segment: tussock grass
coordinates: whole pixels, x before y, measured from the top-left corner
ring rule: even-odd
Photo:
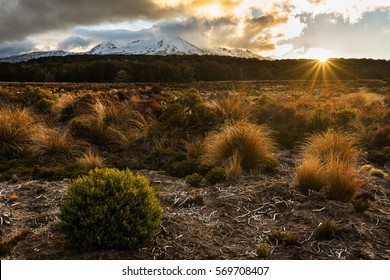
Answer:
[[[303,193],[307,194],[308,190],[312,190],[326,192],[327,197],[336,200],[346,202],[351,200],[364,183],[358,173],[355,169],[359,155],[359,149],[357,149],[355,139],[351,136],[334,131],[328,131],[322,134],[318,134],[311,136],[307,142],[303,146],[301,150],[303,162],[296,170],[297,176],[297,181],[296,185]]]
[[[68,130],[46,129],[38,136],[37,143],[37,147],[39,155],[51,155],[68,154],[73,154],[76,150],[76,142],[70,135]]]
[[[346,202],[350,201],[358,191],[363,187],[364,183],[358,174],[345,162],[339,160],[335,158],[330,161],[327,165],[326,176],[330,192],[330,198],[336,200]]]
[[[91,142],[98,145],[115,147],[116,148],[124,149],[128,148],[130,144],[154,134],[157,125],[155,119],[138,111],[133,108],[133,105],[127,103],[118,105],[108,100],[101,101],[97,99],[89,108],[89,109],[86,113],[76,117],[71,121],[70,126],[73,135]]]
[[[83,168],[88,171],[97,168],[102,168],[104,164],[104,160],[100,155],[95,152],[91,150],[88,150],[87,152],[83,154],[79,160]]]
[[[304,160],[308,158],[315,158],[319,160],[322,164],[327,164],[330,160],[335,158],[340,161],[344,163],[352,166],[356,164],[359,156],[359,150],[357,147],[357,142],[353,136],[335,131],[329,129],[327,132],[320,134],[316,134],[310,137],[302,147],[301,150]]]
[[[297,181],[296,185],[304,194],[308,194],[308,191],[311,190],[318,191],[327,184],[326,180],[325,171],[325,166],[316,158],[312,157],[307,159],[298,167],[296,171],[297,177]]]
[[[37,134],[39,133],[40,127],[36,125],[36,123],[33,114],[29,110],[25,109],[16,108],[7,106],[7,107],[0,108],[0,157],[9,158],[18,154],[28,152],[31,148]]]
[[[205,153],[202,157],[202,161],[206,164],[224,166],[230,166],[228,170],[235,165],[234,171],[238,169],[237,165],[239,164],[243,170],[250,170],[266,164],[275,147],[274,141],[270,136],[269,130],[265,127],[252,124],[245,121],[240,121],[235,123],[225,125],[220,131],[212,133],[205,138]]]
[[[184,148],[186,155],[189,161],[190,160],[195,161],[199,160],[203,153],[203,140],[197,139],[195,139],[191,141],[183,141]]]
[[[218,118],[222,120],[235,121],[246,120],[250,120],[253,116],[253,106],[250,101],[250,98],[243,92],[238,93],[234,92],[232,93],[228,93],[224,95],[218,95],[210,102],[210,106],[212,110],[214,110]]]
[[[385,98],[381,95],[369,92],[365,90],[361,90],[357,92],[347,95],[340,99],[340,102],[344,103],[347,106],[351,106],[358,109],[362,109],[366,108],[374,103],[378,102],[382,103],[384,99]]]
[[[236,151],[226,165],[226,168],[225,166],[227,176],[231,179],[236,180],[240,179],[242,176],[243,171],[241,165],[241,160],[240,156],[237,151]]]

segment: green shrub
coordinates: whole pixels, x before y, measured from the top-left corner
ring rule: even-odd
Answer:
[[[65,167],[61,166],[42,167],[37,165],[33,167],[32,172],[32,177],[36,179],[56,180],[62,180],[66,177],[65,174]]]
[[[265,157],[263,165],[264,165],[264,169],[269,172],[274,172],[280,165],[280,163],[278,159],[272,155],[269,155]]]
[[[203,177],[197,173],[194,173],[191,175],[186,176],[185,181],[186,179],[186,184],[191,187],[198,188],[196,187],[200,187],[200,185],[203,179]]]
[[[169,175],[176,177],[181,177],[179,178],[185,177],[194,173],[197,171],[197,166],[195,163],[185,160],[178,162],[174,162],[169,166],[168,166],[166,170]]]
[[[356,111],[351,109],[339,109],[341,110],[337,110],[332,113],[332,118],[333,116],[335,126],[339,128],[346,129],[348,129],[352,127],[352,123],[356,118]]]
[[[370,175],[376,177],[382,178],[386,177],[386,174],[383,170],[375,168],[372,168],[370,171]]]
[[[317,132],[321,131],[325,131],[330,128],[333,122],[333,121],[327,108],[323,107],[318,107],[313,111],[311,116],[309,120],[309,130]]]
[[[59,97],[59,95],[54,93],[49,89],[44,89],[40,87],[28,86],[26,86],[20,97],[23,103],[27,105],[35,105],[39,110],[44,111],[45,111],[51,108]]]
[[[213,128],[215,125],[215,116],[211,109],[207,106],[199,92],[195,90],[189,90],[191,91],[176,93],[170,97],[162,108],[162,112],[159,119],[166,132],[172,134],[176,137],[188,137],[188,135],[195,135],[206,132]]]
[[[269,256],[270,252],[271,251],[269,245],[265,242],[261,242],[263,243],[259,243],[256,248],[256,252],[257,256],[261,258],[265,258]]]
[[[323,194],[325,197],[329,199],[333,197],[332,196],[331,189],[329,185],[325,185],[327,186],[323,186],[319,191],[319,193]]]
[[[360,213],[362,213],[367,210],[371,207],[371,204],[369,200],[367,199],[355,199],[351,201],[351,203],[356,211]]]
[[[271,242],[275,244],[295,245],[300,245],[299,241],[300,237],[300,235],[298,234],[293,234],[285,232],[270,232],[272,233],[267,234],[268,237]]]
[[[197,173],[203,176],[204,178],[207,174],[213,167],[206,164],[199,164],[197,169]]]
[[[60,207],[60,216],[61,220],[60,227],[63,231],[74,244],[85,250],[102,249],[133,249],[142,247],[151,241],[159,231],[162,217],[162,210],[156,197],[155,191],[151,188],[148,180],[140,175],[134,175],[130,170],[107,169],[92,169],[87,175],[75,179],[67,191],[67,197]]]
[[[275,104],[273,105],[262,106],[258,109],[257,120],[261,124],[265,123],[269,125],[275,132],[275,137],[279,145],[290,149],[294,147],[294,145],[302,139],[302,135],[306,134],[309,131],[308,126],[308,120],[304,113],[297,109],[296,106],[289,104],[286,105],[282,104]]]
[[[186,160],[186,156],[184,153],[175,150],[158,147],[154,149],[147,155],[146,159],[146,163],[153,169],[157,169],[161,168],[167,171],[168,171],[169,167],[175,162],[180,162]],[[191,174],[186,174],[189,175]]]
[[[341,235],[341,233],[345,230],[340,226],[338,226],[334,224],[329,220],[327,220],[319,225],[315,230],[314,233],[314,238],[318,240],[326,240],[333,239]]]
[[[220,183],[224,181],[226,177],[226,173],[224,169],[220,167],[214,167],[207,173],[205,179],[212,185],[216,185],[214,184]]]

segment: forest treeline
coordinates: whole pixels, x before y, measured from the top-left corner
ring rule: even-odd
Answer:
[[[342,80],[359,79],[390,79],[390,60],[358,59],[331,59],[324,63],[314,60],[301,59],[275,60],[271,61],[263,60],[213,56],[198,56],[194,55],[176,56],[121,55],[73,55],[62,57],[50,57],[16,63],[0,62],[0,81],[39,82],[183,82],[206,81],[243,80],[331,80],[338,79]]]

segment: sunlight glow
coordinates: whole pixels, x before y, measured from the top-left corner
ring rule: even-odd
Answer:
[[[321,48],[309,48],[302,56],[302,58],[315,59],[316,59],[323,63],[327,61],[330,57],[336,57],[335,53],[332,51],[327,49]]]
[[[329,58],[327,57],[321,57],[323,58],[318,58],[319,62],[322,63],[326,63]]]

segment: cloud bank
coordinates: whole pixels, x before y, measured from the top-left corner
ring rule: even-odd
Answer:
[[[163,35],[181,36],[189,41],[202,46],[218,46],[249,49],[256,52],[268,52],[282,55],[316,47],[327,38],[338,38],[338,27],[347,31],[349,25],[364,29],[360,24],[368,20],[367,14],[382,14],[386,16],[377,20],[379,26],[374,39],[379,41],[384,39],[379,37],[390,32],[390,4],[388,0],[350,0],[346,1],[332,0],[266,0],[262,1],[254,0],[114,0],[108,1],[99,0],[0,0],[0,56],[12,53],[14,54],[34,49],[59,48],[66,50],[82,50],[102,41],[114,41],[123,42]],[[134,29],[121,27],[122,22],[130,25],[140,19],[154,23],[147,27]],[[324,17],[337,27],[333,29],[321,21]],[[117,24],[117,28],[104,28],[108,23]],[[64,34],[55,38],[46,35],[53,33]]]

